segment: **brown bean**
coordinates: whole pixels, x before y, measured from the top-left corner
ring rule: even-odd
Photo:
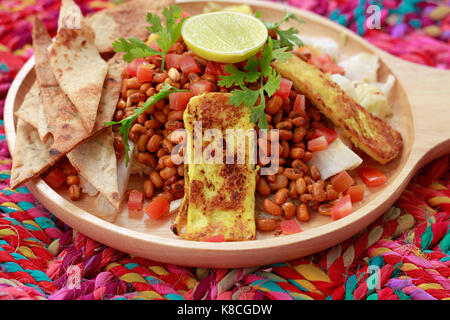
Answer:
[[[80,187],[76,184],[71,184],[68,190],[69,196],[72,201],[75,201],[79,199],[80,197]]]
[[[256,185],[256,188],[260,195],[266,196],[270,194],[271,193],[271,189],[269,185],[264,177],[260,177],[259,180]]]
[[[153,185],[157,188],[162,188],[164,184],[164,180],[161,177],[159,173],[155,170],[153,170],[149,175],[149,179],[152,181]]]
[[[259,231],[272,231],[276,229],[278,224],[278,221],[275,219],[256,219],[256,226]]]
[[[152,78],[153,83],[159,83],[157,84],[164,82],[168,75],[166,71],[159,73],[155,73],[153,76],[153,80]]]
[[[296,180],[302,177],[303,177],[303,172],[301,169],[293,168],[286,168],[283,174],[290,180]]]
[[[272,96],[267,103],[265,110],[265,112],[271,115],[273,115],[277,113],[281,108],[283,104],[283,100],[278,96]]]
[[[118,109],[124,109],[126,107],[126,103],[125,101],[121,99],[118,103],[116,107]]]
[[[278,129],[291,130],[292,128],[292,123],[288,121],[280,121],[282,122],[278,122],[275,127]]]
[[[138,162],[150,167],[155,168],[156,164],[156,160],[154,156],[151,154],[147,152],[139,152],[137,156],[137,158]]]
[[[163,161],[163,163],[164,167],[175,167],[175,165],[173,161],[172,160],[172,155],[169,154],[169,155],[164,156]],[[162,159],[161,157],[160,159]]]
[[[151,84],[149,83],[144,83],[142,84],[141,84],[139,88],[140,92],[145,94],[147,91],[151,86]]]
[[[284,203],[283,203],[281,207],[282,207],[283,213],[285,219],[290,219],[294,217],[295,213],[295,205],[291,202],[286,202]]]
[[[175,193],[182,192],[184,191],[185,183],[184,179],[181,179],[171,185],[171,191]]]
[[[146,133],[146,130],[144,126],[140,124],[136,123],[137,124],[134,124],[130,130],[130,133],[141,135]]]
[[[136,77],[132,77],[132,78],[127,79],[127,87],[131,89],[136,89],[140,88],[141,84],[137,79]]]
[[[289,190],[286,188],[280,188],[275,194],[273,200],[274,203],[278,205],[281,205],[286,202]]]
[[[149,152],[156,152],[160,147],[163,140],[161,136],[156,134],[149,139],[147,143],[146,148]]]
[[[315,200],[319,202],[325,201],[326,199],[326,194],[321,184],[316,182],[312,186],[312,194]]]
[[[274,182],[269,182],[269,185],[272,191],[274,191],[278,190],[282,188],[286,188],[287,187],[289,182],[287,178],[284,174],[279,174],[281,175],[276,175],[275,178]],[[267,177],[269,177],[268,175]]]
[[[308,174],[309,169],[303,161],[299,159],[295,159],[291,164],[293,168],[298,169],[296,170],[301,170],[305,175]]]
[[[301,195],[305,193],[307,188],[305,180],[302,178],[298,178],[296,181],[296,188],[297,194]]]
[[[150,129],[159,129],[161,127],[161,123],[158,120],[154,119],[150,119],[145,122],[144,125],[147,130]]]
[[[331,201],[337,199],[339,196],[338,192],[330,185],[328,187],[327,185],[326,196],[326,200]]]
[[[317,211],[318,211],[319,214],[327,216],[330,216],[332,212],[333,205],[331,204],[323,204],[319,206]]]
[[[144,190],[144,194],[146,198],[151,199],[154,195],[154,187],[152,182],[150,182],[152,181],[148,179],[144,181],[144,187],[143,185]]]
[[[291,148],[290,153],[290,157],[293,159],[299,159],[303,158],[305,151],[304,149],[297,147],[293,148]]]
[[[321,179],[321,174],[317,166],[316,165],[312,165],[309,169],[311,173],[311,177],[315,180],[316,180],[316,181]]]
[[[149,98],[156,94],[156,89],[154,87],[150,87],[145,93],[147,96]]]
[[[289,191],[288,196],[291,198],[297,198],[298,196],[298,194],[296,188],[296,181],[291,181],[289,184],[289,189],[288,187]]]
[[[277,216],[281,216],[283,212],[282,211],[281,207],[268,198],[265,198],[263,202],[263,207],[266,212],[272,215]]]
[[[163,112],[158,110],[159,111],[155,111],[153,115],[157,121],[158,120],[161,123],[166,123],[167,119],[167,114],[166,116]]]
[[[306,163],[310,161],[312,158],[312,152],[310,151],[306,151],[304,157],[303,156],[303,161]]]
[[[177,174],[182,177],[183,175],[184,177],[184,165],[180,164],[182,165],[178,165],[177,168]]]
[[[177,171],[176,168],[172,167],[167,167],[163,169],[159,172],[159,173],[162,179],[167,180],[173,176],[176,175]]]
[[[129,96],[130,101],[132,104],[136,104],[142,101],[145,101],[147,97],[146,97],[144,93],[139,92],[135,92]]]
[[[170,153],[172,152],[173,148],[173,143],[168,139],[164,139],[161,145],[163,149],[164,148],[166,150]]]
[[[306,121],[304,117],[300,116],[297,117],[291,120],[292,124],[298,127],[301,127],[305,125]]]
[[[167,150],[161,148],[157,151],[156,155],[159,159],[160,158],[163,156],[168,154]]]
[[[309,210],[306,204],[302,203],[303,204],[298,205],[296,209],[296,216],[299,221],[306,222],[310,220],[310,215]]]
[[[287,130],[282,129],[280,130],[279,131],[279,139],[282,140],[288,140],[292,139],[293,135],[293,133],[292,132]]]
[[[306,193],[300,196],[300,200],[301,202],[306,204],[311,205],[315,203],[314,197],[309,193]]]
[[[168,115],[168,120],[171,121],[179,120],[183,120],[183,115],[184,111],[182,110],[173,110],[175,111],[171,111]]]
[[[67,185],[72,185],[77,184],[77,186],[80,182],[79,176],[77,175],[71,175],[67,177],[66,180]]]
[[[296,127],[293,134],[292,141],[295,143],[300,143],[303,139],[306,133],[306,129],[303,127]]]
[[[146,134],[144,134],[140,136],[137,143],[137,149],[141,152],[145,152],[146,150],[146,145],[149,139],[149,136]]]

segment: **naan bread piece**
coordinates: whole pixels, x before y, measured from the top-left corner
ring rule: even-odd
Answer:
[[[41,142],[38,132],[36,128],[19,118],[17,124],[16,138],[14,150],[13,160],[10,183],[11,188],[16,188],[34,177],[40,174],[56,162],[50,158],[49,153],[51,146],[51,142],[50,140],[45,143]]]
[[[94,126],[102,91],[103,84],[108,70],[108,65],[101,57],[95,45],[95,34],[91,27],[87,25],[79,10],[66,9],[69,7],[76,6],[72,0],[62,0],[60,21],[64,24],[59,26],[59,30],[51,47],[49,58],[49,65],[54,74],[59,85],[75,106],[79,112],[83,120],[84,125],[88,132],[92,132]],[[63,15],[68,12],[73,16],[65,17]],[[79,23],[67,22],[70,20],[79,21]]]
[[[51,70],[48,67],[49,54],[47,49],[51,44],[51,39],[41,19],[35,18],[34,25],[32,33],[35,58],[35,68],[37,80],[41,94],[43,109],[47,122],[47,130],[52,134],[54,142],[50,150],[51,157],[59,157],[69,152],[84,140],[90,136],[90,132],[84,127],[82,119],[79,112],[59,86],[57,81]]]
[[[23,101],[21,105],[17,111],[15,111],[15,115],[35,128],[38,128],[38,117],[36,117],[36,112],[37,106],[41,105],[41,100],[39,88],[37,82],[35,81],[32,86],[26,94]]]
[[[119,97],[122,83],[121,73],[126,68],[126,63],[123,59],[123,53],[116,53],[108,62],[108,73],[105,80],[98,110],[97,115],[95,126],[93,131],[96,132],[104,128],[104,123],[112,120]]]
[[[118,184],[117,167],[117,162],[114,147],[114,136],[111,127],[91,137],[66,155],[71,163],[87,181],[93,185],[117,210],[120,205],[120,200]]]
[[[49,130],[48,125],[47,117],[44,111],[44,107],[41,100],[41,103],[39,104],[38,113],[38,124],[37,128],[41,141],[46,142],[51,136],[51,134]]]
[[[149,34],[147,29],[148,23],[146,19],[147,12],[161,15],[162,9],[174,4],[174,0],[132,0],[111,8],[97,12],[86,18],[87,23],[95,30],[95,44],[100,53],[113,52],[112,42],[120,38],[127,38],[131,37],[138,38],[142,40],[146,40]]]

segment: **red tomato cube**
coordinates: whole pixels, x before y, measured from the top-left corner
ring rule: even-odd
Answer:
[[[153,70],[150,66],[149,64],[141,64],[138,66],[137,73],[137,80],[141,83],[148,82],[152,81],[153,77]]]
[[[194,95],[195,96],[200,95],[203,93],[207,92],[211,92],[211,82],[207,80],[200,80],[190,85],[189,89]]]
[[[153,199],[144,209],[144,210],[150,217],[154,219],[158,219],[162,217],[165,214],[169,212],[170,208],[170,204],[162,194],[160,194],[153,198]]]
[[[131,190],[129,194],[128,200],[127,204],[128,210],[141,210],[142,208],[143,198],[143,194],[141,191],[137,190]]]
[[[345,171],[343,171],[331,178],[331,182],[334,189],[338,192],[343,192],[347,190],[352,184],[353,186],[354,181],[350,175]]]
[[[359,176],[368,187],[372,187],[381,186],[385,184],[387,180],[386,176],[381,172],[375,168],[371,167],[361,167],[363,168],[358,168],[356,171]]]
[[[280,88],[274,94],[280,96],[283,100],[289,97],[290,92],[292,87],[293,82],[287,79],[283,78],[281,78],[280,83]]]
[[[189,101],[193,96],[193,92],[175,92],[169,94],[169,105],[170,109],[177,110],[184,110],[186,107]]]
[[[342,218],[352,213],[353,211],[350,195],[346,195],[337,202],[332,209],[332,218],[333,220],[337,220]]]
[[[328,143],[325,137],[323,136],[321,136],[319,137],[308,141],[308,148],[311,152],[315,152],[325,150],[329,149],[328,148]]]

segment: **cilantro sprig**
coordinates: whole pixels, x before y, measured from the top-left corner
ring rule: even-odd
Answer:
[[[130,62],[136,58],[143,58],[149,56],[153,56],[157,55],[161,56],[161,70],[164,69],[166,55],[172,46],[177,42],[181,35],[181,27],[186,18],[182,18],[182,9],[176,5],[173,5],[168,8],[164,8],[162,13],[165,20],[165,26],[162,25],[161,19],[157,14],[147,13],[147,21],[150,25],[147,28],[150,33],[159,36],[156,40],[161,52],[149,47],[146,43],[139,39],[135,38],[129,38],[127,39],[121,38],[113,42],[113,47],[116,52],[125,52],[124,59],[125,61]]]
[[[160,91],[156,94],[150,97],[150,99],[141,106],[135,109],[133,114],[120,121],[114,121],[108,122],[103,125],[107,126],[116,125],[120,124],[119,133],[122,137],[125,148],[126,158],[126,166],[129,162],[129,153],[130,149],[129,142],[129,132],[135,120],[149,108],[150,106],[159,101],[166,98],[170,93],[179,92],[187,92],[187,90],[178,89],[172,86],[167,83],[165,83]]]
[[[232,90],[229,102],[236,106],[242,106],[251,108],[250,116],[252,121],[258,124],[259,128],[264,129],[268,129],[268,125],[265,113],[265,93],[270,98],[280,87],[281,76],[276,70],[271,67],[271,63],[275,58],[283,62],[290,57],[290,53],[286,52],[286,48],[282,48],[274,49],[273,44],[273,40],[269,37],[267,43],[265,44],[260,57],[254,56],[248,59],[247,63],[243,71],[238,69],[232,65],[226,65],[225,70],[229,75],[221,76],[218,85],[228,88],[235,87],[239,87]],[[246,85],[252,83],[257,83],[259,88],[254,90]]]
[[[285,22],[290,21],[288,20],[293,19],[301,23],[305,23],[304,21],[292,13],[286,13],[280,21],[276,22],[270,22],[262,21],[269,30],[274,30],[277,34],[280,41],[274,45],[281,48],[285,47],[292,50],[296,44],[299,48],[304,45],[300,38],[296,37],[299,31],[291,26],[289,29],[284,30],[280,29],[280,25]]]

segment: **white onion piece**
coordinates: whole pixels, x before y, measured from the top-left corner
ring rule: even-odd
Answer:
[[[179,209],[180,206],[182,202],[182,198],[178,199],[177,199],[170,202],[170,205],[169,212],[172,212],[178,209]]]
[[[334,175],[345,170],[350,170],[355,168],[359,166],[363,161],[360,157],[344,144],[340,138],[338,138],[330,144],[327,150],[313,152],[313,155],[311,159],[308,163],[310,165],[316,165],[319,170],[321,174],[321,179],[325,180]]]
[[[347,59],[340,62],[339,65],[344,68],[345,76],[350,79],[354,81],[367,82],[377,82],[377,73],[379,65],[378,57],[364,52],[354,55]]]
[[[90,196],[93,197],[97,195],[99,191],[90,183],[83,177],[80,174],[80,185],[82,192],[86,193]]]
[[[332,58],[339,61],[339,56],[340,52],[338,43],[334,40],[328,37],[314,37],[302,35],[298,37],[303,41],[304,45],[305,44],[312,48],[321,54],[328,54]]]
[[[98,211],[102,213],[102,216],[107,216],[114,215],[117,211],[103,195],[99,194],[99,195],[96,199],[96,206]]]
[[[130,150],[129,155],[129,162],[127,167],[125,163],[126,158],[127,157],[123,156],[118,160],[117,164],[118,186],[119,193],[119,197],[122,198],[127,188],[131,172],[135,159],[134,151],[135,145],[132,141],[129,141]]]

